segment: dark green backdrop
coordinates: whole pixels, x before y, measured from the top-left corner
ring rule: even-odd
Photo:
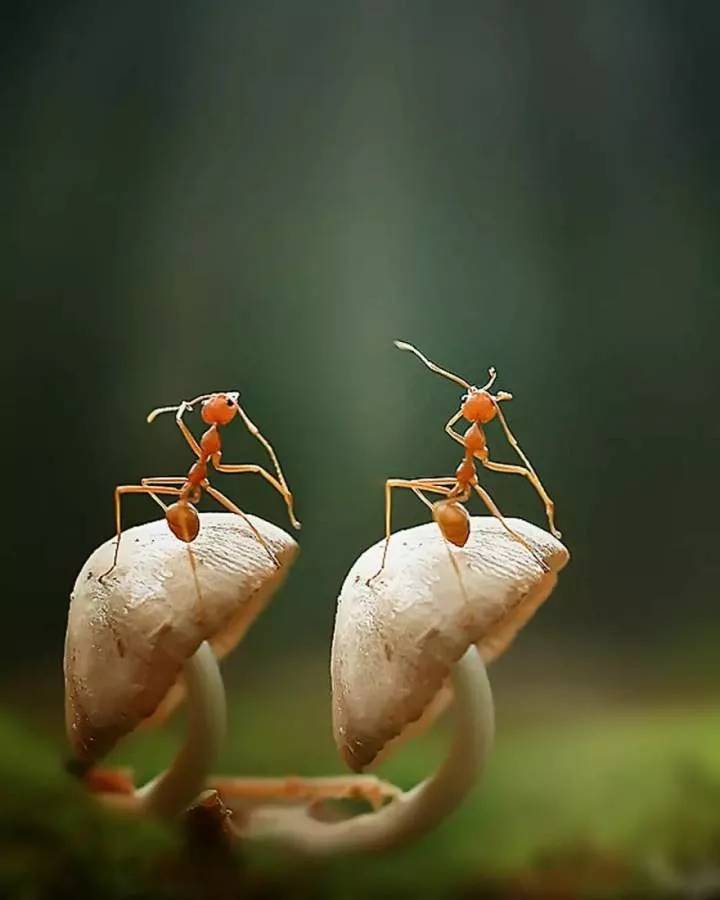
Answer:
[[[516,394],[507,415],[558,504],[558,517],[575,559],[535,627],[550,638],[562,632],[601,641],[642,640],[645,646],[715,627],[719,558],[716,548],[719,228],[718,4],[641,0],[606,2],[204,2],[8,4],[2,16],[0,56],[4,441],[2,462],[5,664],[43,656],[59,662],[69,590],[86,555],[112,532],[111,492],[115,483],[184,472],[189,457],[170,420],[144,423],[147,410],[213,388],[241,388],[249,412],[276,443],[304,523],[301,563],[259,631],[259,646],[282,653],[302,641],[325,653],[338,585],[356,554],[382,534],[382,481],[386,476],[451,473],[458,453],[441,431],[459,393],[390,345],[402,337],[472,380],[481,381],[489,364],[499,367],[499,386]],[[285,524],[283,504],[265,484],[249,476],[222,482],[244,507]],[[487,481],[502,509],[543,522],[542,508],[527,483],[508,476]],[[261,459],[240,425],[227,437],[227,459]],[[423,508],[411,496],[397,502],[397,525],[425,520]],[[133,497],[127,505],[129,523],[155,516],[152,501]],[[488,429],[496,457],[512,459],[497,429]]]

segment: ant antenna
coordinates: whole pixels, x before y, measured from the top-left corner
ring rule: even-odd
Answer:
[[[209,399],[212,395],[210,394],[205,394],[197,397],[190,401],[183,401],[179,405],[156,408],[149,413],[146,418],[147,423],[152,423],[159,415],[170,412],[176,412],[179,410],[190,411],[195,404],[203,400]]]
[[[156,408],[149,413],[146,418],[146,423],[152,423],[159,415],[170,412],[176,412],[181,406],[168,406],[166,407]]]
[[[495,381],[497,377],[497,373],[495,367],[490,367],[488,370],[489,378],[488,382],[479,390],[483,391],[487,391],[491,388]],[[510,395],[507,397],[503,397],[503,399],[512,399]],[[506,392],[501,392],[502,395]]]
[[[396,340],[392,342],[398,349],[410,351],[414,354],[430,369],[434,372],[443,376],[455,382],[470,391],[471,386],[468,382],[456,375],[448,371],[443,369],[423,355],[420,351],[411,344],[401,341]]]

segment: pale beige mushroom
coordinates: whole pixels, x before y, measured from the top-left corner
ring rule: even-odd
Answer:
[[[390,848],[430,830],[458,806],[479,775],[493,742],[494,716],[492,695],[484,665],[505,650],[516,634],[551,593],[570,554],[558,540],[536,526],[515,518],[508,520],[511,528],[523,536],[550,571],[545,571],[530,552],[510,536],[495,517],[472,518],[471,537],[464,548],[448,547],[434,522],[393,534],[385,568],[376,579],[385,541],[372,545],[354,564],[344,582],[338,602],[332,653],[333,717],[335,739],[342,758],[357,772],[377,762],[394,744],[427,726],[453,695],[457,726],[449,754],[434,775],[377,811],[334,823],[319,822],[303,810],[256,809],[241,830],[246,836],[271,839],[311,854]],[[461,573],[462,587],[448,555],[452,553]]]
[[[134,795],[135,807],[152,815],[172,817],[182,812],[203,788],[225,730],[225,694],[216,659],[233,648],[282,582],[298,550],[295,541],[280,528],[256,517],[249,517],[279,561],[279,568],[242,518],[229,513],[202,513],[200,533],[191,545],[198,571],[199,599],[186,546],[171,533],[164,519],[124,531],[116,568],[101,582],[97,576],[109,569],[116,541],[109,540],[93,552],[78,575],[71,597],[65,646],[66,726],[76,769],[88,768],[102,759],[118,741],[160,711],[164,714],[187,692],[188,713],[186,742],[168,769]]]

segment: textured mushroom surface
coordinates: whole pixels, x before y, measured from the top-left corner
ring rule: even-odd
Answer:
[[[509,535],[495,517],[473,517],[469,541],[463,548],[448,548],[435,522],[398,532],[392,535],[387,561],[381,574],[373,579],[380,566],[384,540],[363,552],[348,574],[339,596],[332,651],[333,725],[337,747],[347,764],[357,772],[371,764],[391,740],[425,726],[444,705],[443,687],[453,666],[473,643],[488,663],[504,650],[553,589],[569,555],[562,543],[540,528],[517,518],[507,523],[526,540],[551,571],[545,571],[529,551]],[[460,571],[462,587],[450,559],[451,553]]]
[[[157,711],[161,704],[166,710],[183,695],[178,680],[183,666],[205,639],[221,657],[233,648],[282,582],[298,550],[295,541],[279,527],[255,517],[249,517],[281,563],[278,569],[261,543],[241,517],[228,513],[202,513],[200,533],[191,546],[196,563],[201,595],[199,602],[186,545],[174,536],[163,519],[126,530],[122,536],[117,567],[101,582],[98,577],[110,567],[116,539],[109,540],[91,554],[78,576],[71,597],[65,645],[65,682],[66,730],[77,760],[90,763],[104,756],[119,739]]]

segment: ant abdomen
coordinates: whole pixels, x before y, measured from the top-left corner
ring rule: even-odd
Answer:
[[[200,530],[200,521],[197,509],[190,503],[184,500],[180,500],[166,508],[166,520],[171,531],[181,541],[189,543],[195,540]]]
[[[433,504],[433,516],[447,541],[458,547],[462,547],[467,543],[470,532],[470,517],[466,509],[458,500],[444,499]]]

